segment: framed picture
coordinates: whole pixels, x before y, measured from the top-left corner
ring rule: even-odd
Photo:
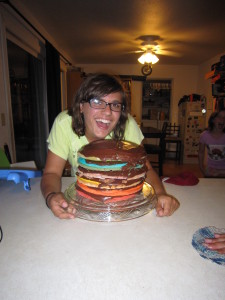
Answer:
[[[130,113],[131,109],[131,91],[132,83],[132,79],[128,77],[129,78],[121,78],[122,84],[127,96],[128,110]]]

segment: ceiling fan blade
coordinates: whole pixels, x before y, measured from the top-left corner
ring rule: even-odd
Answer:
[[[137,50],[133,51],[129,51],[128,53],[142,53],[146,51],[144,50]]]
[[[180,57],[183,56],[179,53],[172,51],[164,49],[161,49],[154,51],[155,54],[169,56],[176,57]]]

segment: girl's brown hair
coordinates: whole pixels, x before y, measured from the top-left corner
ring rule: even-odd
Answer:
[[[221,112],[225,111],[223,108],[221,111],[217,111],[212,113],[211,114],[208,120],[208,126],[207,130],[210,131],[212,131],[213,130],[215,126],[214,122],[215,118],[219,116],[220,112]],[[225,127],[223,131],[224,133],[225,131]]]
[[[92,74],[87,77],[81,85],[76,94],[73,100],[72,107],[68,110],[68,114],[72,117],[72,127],[74,131],[79,137],[85,135],[85,124],[83,115],[80,110],[80,103],[87,102],[91,99],[96,98],[100,99],[101,98],[112,93],[120,92],[122,96],[122,104],[123,108],[119,120],[112,133],[112,139],[122,140],[124,137],[125,127],[128,116],[126,94],[120,81],[117,77],[108,74],[102,73],[95,73],[97,74]]]

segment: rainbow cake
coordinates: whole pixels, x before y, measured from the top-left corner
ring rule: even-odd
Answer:
[[[78,163],[76,190],[77,195],[91,200],[103,203],[108,203],[122,201],[132,199],[141,193],[146,175],[147,170],[146,163],[147,155],[143,146],[126,141],[104,140],[99,140],[88,144],[82,148],[78,153]]]

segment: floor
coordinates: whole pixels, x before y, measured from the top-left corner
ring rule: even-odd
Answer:
[[[167,176],[169,177],[174,176],[186,171],[191,172],[197,177],[200,178],[204,177],[203,176],[202,172],[201,172],[198,164],[178,164],[177,162],[170,160],[166,160],[163,166],[163,176]]]
[[[198,164],[179,164],[175,161],[170,159],[166,159],[164,162],[163,167],[163,176],[169,177],[178,175],[179,174],[188,171],[188,172],[192,172],[195,176],[199,178],[203,178],[203,176],[202,172],[201,172]],[[155,159],[150,157],[149,157],[151,162],[151,159]],[[158,174],[158,170],[156,168],[156,170]]]

